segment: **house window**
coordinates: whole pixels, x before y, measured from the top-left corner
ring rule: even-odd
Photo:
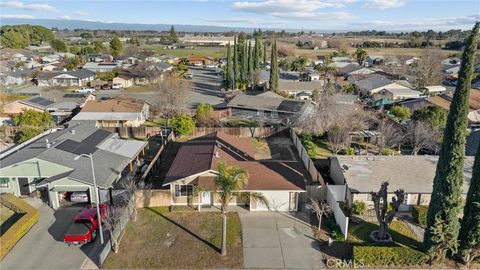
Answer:
[[[271,117],[275,119],[278,118],[278,112],[276,111],[272,111],[271,113]]]
[[[175,185],[175,196],[178,197],[192,196],[193,190],[193,186],[191,185]]]
[[[262,110],[257,110],[257,116],[262,117],[264,116],[264,111]]]
[[[8,181],[9,183],[9,178],[0,178],[0,188],[9,188],[9,186]]]

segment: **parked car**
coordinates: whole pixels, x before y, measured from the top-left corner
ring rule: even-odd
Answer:
[[[214,64],[209,64],[205,66],[208,68],[216,68],[218,67]]]
[[[73,192],[70,196],[70,201],[73,202],[89,202],[88,194],[85,192]]]
[[[194,66],[198,67],[202,67],[204,65],[200,62],[196,62],[195,64],[194,62]]]
[[[66,232],[64,236],[64,242],[69,245],[79,245],[83,244],[88,243],[94,240],[97,234],[99,227],[99,219],[98,219],[96,206],[93,205],[86,208],[75,217],[73,222]],[[106,213],[108,209],[108,205],[104,204],[100,204],[100,220],[104,220]]]
[[[191,73],[189,73],[185,75],[185,78],[188,79],[193,79],[193,74]]]
[[[120,83],[113,83],[112,85],[112,89],[117,90],[119,90],[123,88],[123,85]]]
[[[82,93],[91,93],[95,92],[95,89],[93,88],[82,87],[82,88],[75,90],[75,92]]]

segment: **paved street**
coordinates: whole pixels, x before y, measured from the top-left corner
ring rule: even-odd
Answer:
[[[69,246],[63,243],[63,235],[72,222],[73,218],[84,207],[75,207],[63,208],[56,211],[45,205],[38,200],[29,199],[29,203],[38,208],[39,212],[39,220],[25,236],[21,239],[1,262],[1,269],[79,269],[88,265],[95,265],[90,263],[87,255],[95,243],[86,244],[80,247],[73,246]]]
[[[193,75],[192,84],[193,82],[193,88],[188,97],[188,106],[192,108],[201,103],[205,103],[213,105],[217,105],[224,102],[224,95],[221,93],[222,77],[217,74],[215,69],[211,69],[190,67],[190,70]]]
[[[244,268],[299,269],[314,269],[325,268],[322,259],[322,255],[318,248],[318,244],[313,235],[312,229],[301,221],[291,216],[287,213],[275,212],[249,212],[243,211],[238,213],[242,222],[244,253]]]

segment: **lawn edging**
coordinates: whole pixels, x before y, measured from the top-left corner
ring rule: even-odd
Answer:
[[[21,238],[30,230],[33,225],[37,223],[39,217],[38,210],[29,204],[17,197],[12,194],[0,194],[0,203],[18,213],[24,213],[24,215],[9,228],[0,238],[0,243],[2,243],[0,246],[0,259],[3,259]]]

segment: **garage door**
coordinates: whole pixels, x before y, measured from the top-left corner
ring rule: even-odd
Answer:
[[[262,191],[261,193],[263,194],[269,203],[269,208],[264,204],[260,202],[256,202],[256,208],[251,210],[256,211],[268,211],[270,207],[270,211],[290,211],[290,192],[284,191]]]

